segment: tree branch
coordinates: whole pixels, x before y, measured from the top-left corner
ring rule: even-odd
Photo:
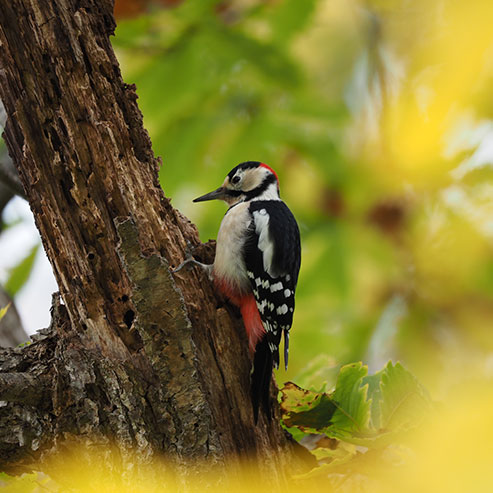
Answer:
[[[12,402],[19,404],[27,404],[33,406],[38,406],[48,397],[47,378],[43,376],[37,378],[29,373],[19,372],[21,373],[0,373],[0,401]]]

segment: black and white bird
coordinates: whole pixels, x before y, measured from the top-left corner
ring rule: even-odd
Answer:
[[[288,364],[289,333],[292,323],[295,304],[295,294],[301,258],[300,236],[298,226],[292,213],[280,197],[278,177],[274,170],[264,163],[249,160],[238,165],[229,172],[220,188],[193,200],[198,202],[216,199],[224,200],[229,206],[218,231],[215,260],[211,270],[215,287],[240,309],[249,341],[250,350],[254,355],[251,388],[251,394],[255,420],[257,421],[260,401],[268,419],[271,415],[269,393],[273,365],[278,369],[280,338],[284,334],[284,361],[286,369]]]

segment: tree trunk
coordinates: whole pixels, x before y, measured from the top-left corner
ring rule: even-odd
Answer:
[[[202,261],[212,262],[214,249],[212,244],[201,245],[195,227],[170,205],[158,183],[159,159],[155,158],[137,106],[135,88],[124,83],[109,38],[115,27],[110,0],[0,0],[0,95],[8,115],[4,136],[18,170],[46,250],[54,270],[63,303],[55,296],[51,326],[40,333],[28,348],[4,350],[0,355],[0,399],[7,404],[0,408],[0,460],[3,470],[16,473],[38,467],[41,462],[64,451],[68,441],[93,446],[114,441],[124,462],[130,450],[136,451],[138,460],[144,462],[160,453],[178,462],[192,458],[221,460],[253,454],[262,459],[263,468],[282,482],[294,457],[294,447],[279,425],[277,405],[271,423],[262,416],[255,427],[249,396],[250,362],[246,338],[236,312],[215,294],[207,277],[196,269],[172,275],[169,269],[183,260],[188,244]]]

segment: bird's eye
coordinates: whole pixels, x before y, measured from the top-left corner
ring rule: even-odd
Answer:
[[[240,176],[236,175],[231,179],[231,181],[233,184],[237,184],[240,180]]]

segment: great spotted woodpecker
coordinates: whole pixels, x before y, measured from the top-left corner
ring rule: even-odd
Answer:
[[[218,231],[215,260],[212,269],[212,278],[216,288],[234,304],[239,307],[248,337],[250,350],[254,355],[251,385],[251,394],[255,423],[258,418],[259,403],[261,402],[267,417],[271,417],[269,393],[273,365],[279,367],[279,348],[282,334],[284,334],[284,361],[286,369],[288,364],[289,333],[292,323],[295,301],[295,293],[300,265],[301,251],[299,230],[293,214],[280,198],[278,177],[273,169],[261,162],[249,161],[238,165],[229,172],[220,188],[193,200],[198,202],[222,198],[229,206]]]

